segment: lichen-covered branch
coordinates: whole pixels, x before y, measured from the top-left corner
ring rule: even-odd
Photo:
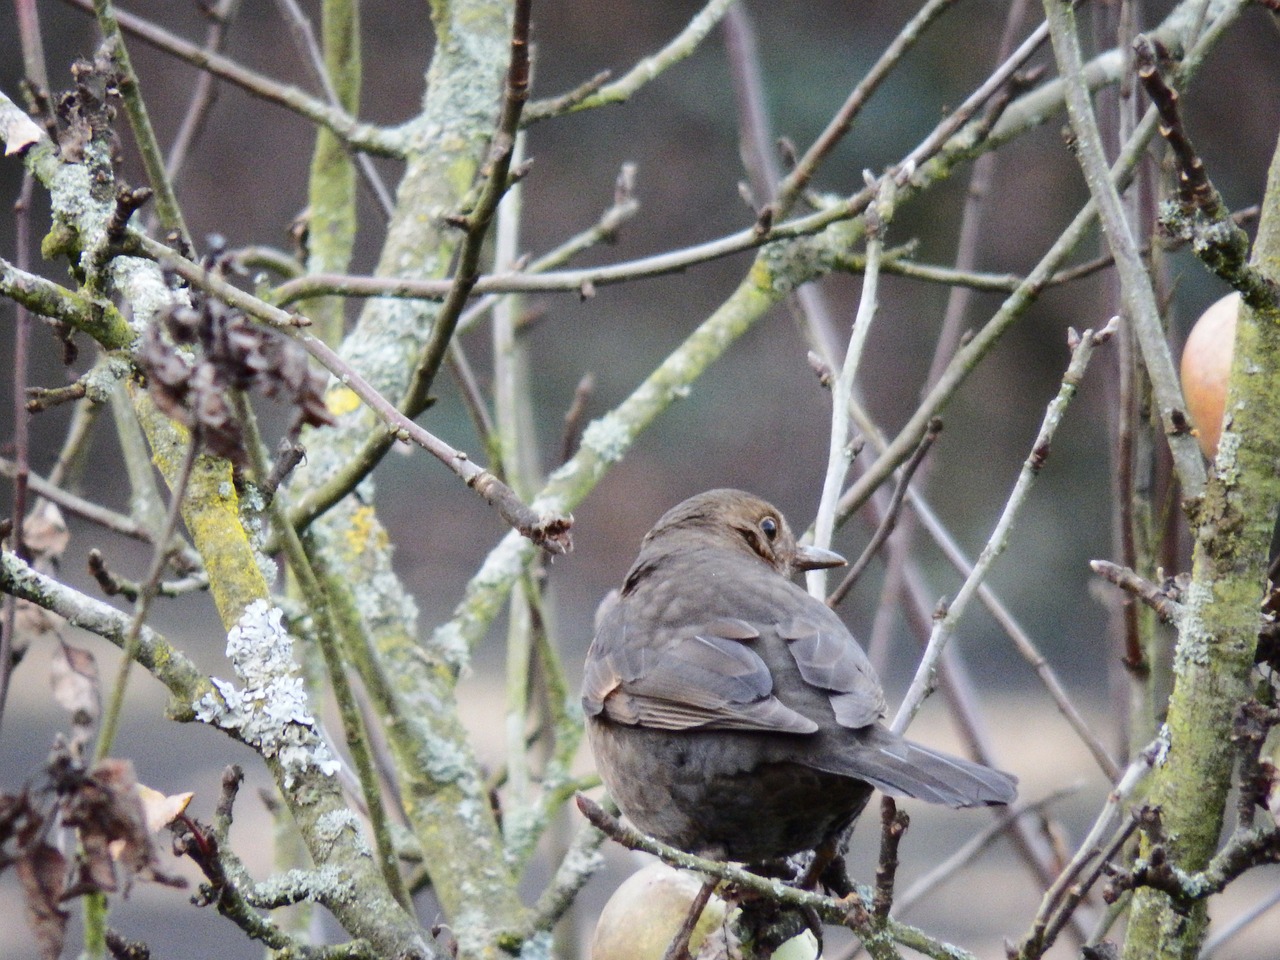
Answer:
[[[129,628],[130,617],[110,605],[85,595],[34,569],[10,551],[4,551],[0,556],[0,591],[29,602],[59,615],[72,625],[121,645]],[[158,633],[144,626],[139,635],[135,653],[136,661],[165,685],[170,692],[169,715],[175,719],[189,720],[194,717],[193,702],[213,690],[212,682],[182,653]]]
[[[35,314],[59,321],[90,336],[108,350],[126,348],[132,343],[133,334],[119,310],[112,303],[93,301],[82,293],[69,290],[40,276],[19,269],[0,257],[0,294],[21,304]]]
[[[1187,873],[1201,871],[1214,855],[1231,781],[1232,751],[1222,748],[1230,740],[1236,709],[1249,695],[1276,503],[1280,501],[1280,479],[1275,470],[1280,451],[1280,307],[1252,308],[1246,304],[1240,313],[1216,469],[1192,518],[1195,541],[1191,583],[1184,592],[1175,659],[1175,675],[1167,722],[1170,744],[1167,759],[1156,771],[1150,800],[1160,806],[1170,864]],[[1203,901],[1185,911],[1164,892],[1145,887],[1135,891],[1123,960],[1187,960],[1198,955],[1208,918]],[[1272,158],[1252,260],[1253,267],[1273,281],[1280,280],[1280,147]]]

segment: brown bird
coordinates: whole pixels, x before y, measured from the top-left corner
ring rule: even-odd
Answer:
[[[843,564],[843,559],[829,551],[799,546],[781,514],[767,502],[740,490],[718,489],[694,496],[668,511],[648,534],[615,602],[602,611],[586,663],[582,698],[597,767],[612,797],[637,828],[680,849],[722,859],[756,863],[815,848],[847,826],[863,807],[873,789],[956,807],[1003,804],[1015,799],[1015,777],[905,740],[879,723],[886,707],[881,686],[864,652],[838,616],[789,580],[793,572]]]

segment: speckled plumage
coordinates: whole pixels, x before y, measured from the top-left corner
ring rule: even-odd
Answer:
[[[602,612],[586,665],[583,694],[590,739],[602,779],[625,814],[642,830],[683,850],[752,863],[812,848],[856,817],[874,788],[957,807],[1010,802],[1015,794],[1014,777],[904,740],[878,723],[886,709],[881,686],[863,651],[836,615],[789,580],[794,571],[841,562],[834,554],[798,547],[782,516],[766,502],[739,490],[714,490],[688,499],[668,512],[648,534],[616,600]]]

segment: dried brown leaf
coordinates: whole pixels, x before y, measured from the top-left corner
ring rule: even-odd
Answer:
[[[170,417],[197,431],[208,451],[243,466],[247,459],[241,425],[228,398],[229,391],[258,388],[267,396],[284,400],[296,408],[295,424],[319,426],[335,422],[322,397],[326,378],[310,368],[308,359],[300,347],[275,332],[252,324],[243,314],[209,297],[197,297],[192,306],[175,307],[164,316],[162,325],[169,339],[160,334],[160,325],[149,329],[140,356],[155,403]],[[193,356],[179,352],[175,344],[197,348]],[[214,263],[209,269],[223,269]]]
[[[66,162],[77,163],[83,161],[86,148],[92,140],[93,129],[91,124],[75,103],[68,104],[65,100],[59,107],[59,117],[66,125],[59,131],[58,138],[59,152]]]
[[[51,660],[50,679],[54,695],[59,705],[72,714],[74,723],[78,726],[91,726],[97,722],[100,714],[100,684],[96,659],[90,651],[62,642],[55,649]]]
[[[26,850],[15,866],[24,894],[24,905],[27,922],[39,946],[41,955],[46,960],[57,960],[62,951],[69,914],[61,907],[67,870],[65,858],[57,848],[42,842]]]
[[[40,142],[43,136],[41,128],[25,114],[15,110],[5,114],[4,120],[0,122],[0,137],[5,143],[5,156],[20,154],[33,144]]]
[[[16,659],[20,659],[25,652],[30,643],[56,631],[58,626],[62,623],[62,618],[26,600],[17,600],[15,608],[14,641],[12,647]]]
[[[32,805],[29,792],[25,789],[19,794],[0,794],[0,870],[14,862],[12,856],[8,851],[11,843],[18,849],[28,846],[39,833],[43,825],[44,818],[40,811]]]
[[[139,796],[131,762],[123,759],[108,758],[98,762],[63,801],[63,820],[67,825],[77,827],[83,853],[81,882],[84,886],[108,891],[121,888],[127,893],[135,877],[176,886],[185,885],[182,879],[169,876],[161,869],[156,849],[148,829],[142,801]]]
[[[70,541],[70,534],[63,516],[57,505],[49,501],[42,501],[32,512],[23,523],[23,538],[27,546],[32,552],[34,564],[39,571],[48,572],[60,558]]]
[[[147,829],[152,833],[156,833],[184,813],[194,795],[192,791],[169,796],[138,782],[136,789],[142,805]]]

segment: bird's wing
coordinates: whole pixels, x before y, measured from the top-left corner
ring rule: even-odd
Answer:
[[[655,644],[626,643],[616,631],[626,631],[625,617],[616,617],[603,624],[588,659],[583,692],[583,705],[591,715],[603,714],[615,722],[660,729],[730,729],[813,734],[818,725],[772,696],[773,680],[765,663],[747,644],[760,634],[747,622],[724,617],[689,629]]]
[[[805,682],[827,693],[838,723],[846,728],[859,729],[877,722],[884,714],[886,707],[882,689],[864,652],[838,619],[804,612],[779,625],[779,633],[786,642]]]

